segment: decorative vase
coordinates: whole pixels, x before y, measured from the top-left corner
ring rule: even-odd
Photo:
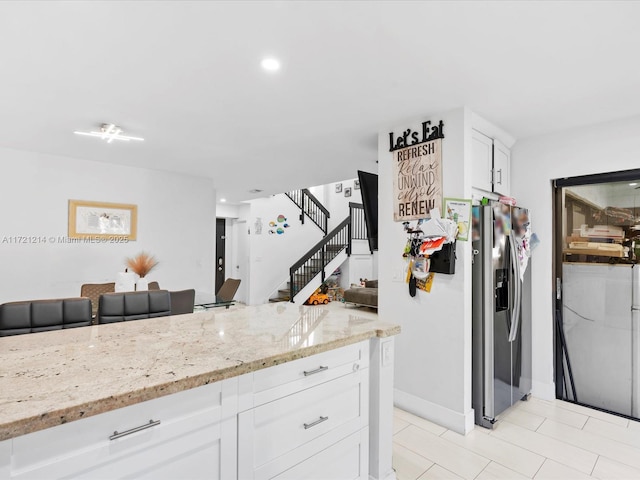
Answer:
[[[136,276],[133,272],[118,272],[114,288],[115,292],[131,291],[135,291],[136,281]]]
[[[149,289],[148,286],[148,280],[144,277],[140,277],[136,282],[136,291],[146,291]]]

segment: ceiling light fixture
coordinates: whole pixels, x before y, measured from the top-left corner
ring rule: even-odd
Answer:
[[[639,184],[637,182],[633,182],[628,184],[630,185],[628,186],[635,186]]]
[[[220,201],[221,203],[225,203],[226,202],[226,198],[221,198]]]
[[[88,132],[74,131],[73,134],[88,136],[97,137],[107,141],[107,143],[111,143],[114,140],[127,141],[144,141],[144,139],[140,137],[127,136],[122,134],[123,130],[120,127],[113,124],[103,124],[99,132],[94,131]]]
[[[277,59],[273,58],[266,58],[262,60],[261,64],[262,68],[268,71],[273,72],[277,71],[280,69],[281,65],[279,61]]]

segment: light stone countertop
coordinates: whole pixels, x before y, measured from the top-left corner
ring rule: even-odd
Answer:
[[[379,321],[377,314],[336,304],[313,307],[295,305],[290,303],[273,303],[253,307],[237,306],[227,310],[220,308],[198,313],[13,336],[0,338],[0,441],[188,389],[358,342],[376,336],[382,337],[400,334],[400,326]]]

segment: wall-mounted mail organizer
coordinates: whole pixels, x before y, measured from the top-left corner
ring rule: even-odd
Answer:
[[[417,290],[422,290],[430,292],[434,273],[455,274],[456,252],[456,237],[458,233],[458,225],[452,220],[439,218],[439,212],[435,208],[430,219],[419,220],[413,228],[408,222],[404,222],[404,228],[409,236],[406,243],[403,256],[408,260],[407,280],[410,295],[415,296]]]
[[[419,269],[425,273],[432,272],[436,273],[455,274],[456,246],[456,241],[448,243],[443,241],[437,246],[438,250],[428,253],[430,246],[439,241],[440,236],[436,238],[430,237],[424,237],[422,231],[418,229],[408,229],[409,237],[405,251],[405,257],[410,257],[414,264],[419,264]],[[423,258],[429,261],[425,263],[419,261]],[[418,265],[414,265],[414,269],[418,268]]]
[[[430,257],[430,272],[448,274],[455,274],[456,252],[456,241],[444,244],[441,250],[433,253]]]

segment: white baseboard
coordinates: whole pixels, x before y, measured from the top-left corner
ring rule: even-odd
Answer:
[[[465,435],[471,431],[474,427],[474,413],[473,409],[466,413],[460,413],[442,406],[397,389],[394,389],[394,405],[399,408],[438,424],[455,432]]]
[[[532,395],[537,398],[545,400],[555,400],[555,382],[548,383],[544,383],[533,380],[532,383]]]
[[[397,480],[397,477],[395,471],[391,471],[393,472],[389,473],[390,474],[382,479],[376,479],[370,475],[369,476],[369,480]]]

